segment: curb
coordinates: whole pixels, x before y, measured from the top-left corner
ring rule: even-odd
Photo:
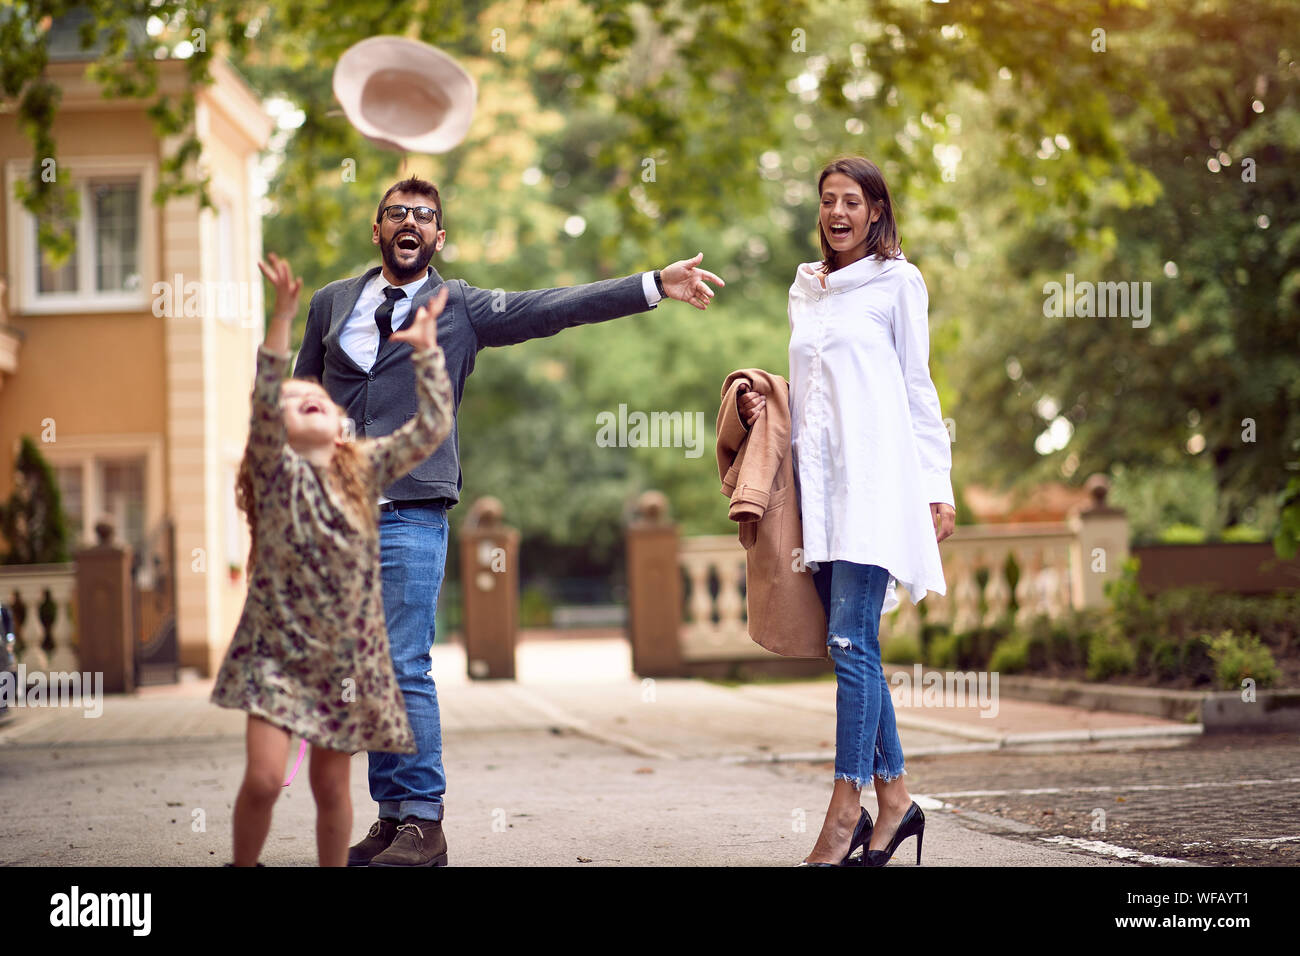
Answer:
[[[1263,690],[1255,692],[1255,700],[1244,701],[1240,692],[1232,691],[1205,694],[1202,703],[1202,720],[1208,733],[1292,732],[1300,731],[1300,690]]]
[[[1199,736],[1205,732],[1201,724],[1178,727],[1142,727],[1013,734],[999,735],[997,739],[977,743],[916,748],[907,751],[907,757],[942,756],[994,752],[1061,744],[1088,745],[1139,739],[1176,741],[1180,738]],[[736,755],[720,758],[722,763],[755,764],[805,762],[831,762],[836,758],[833,750],[752,756]],[[926,722],[932,725],[923,729],[939,729],[939,722]],[[948,727],[941,731],[956,736],[956,729]],[[905,726],[900,718],[898,726]]]
[[[1015,699],[1072,706],[1087,709],[1134,713],[1197,724],[1205,734],[1232,733],[1279,733],[1300,731],[1300,689],[1256,690],[1254,700],[1244,701],[1238,691],[1182,691],[1110,685],[1023,676],[1007,675],[1000,679],[1000,691]]]
[[[1300,689],[1258,690],[1249,702],[1237,691],[1184,691],[1102,684],[1018,675],[1000,675],[999,692],[1013,699],[1156,717],[1187,723],[1193,733],[1280,733],[1300,731]],[[886,673],[906,672],[906,667],[885,664]],[[916,729],[941,730],[915,722]],[[1106,733],[1125,735],[1123,729]],[[978,731],[962,735],[975,737]]]
[[[998,691],[1014,699],[1070,706],[1086,709],[1138,714],[1176,721],[1195,721],[1201,717],[1201,704],[1206,692],[1165,690],[1150,688],[1121,686],[1016,675],[1001,675]]]

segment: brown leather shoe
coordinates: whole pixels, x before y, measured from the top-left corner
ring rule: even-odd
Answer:
[[[372,859],[391,845],[397,834],[397,822],[381,818],[370,828],[366,837],[357,844],[349,848],[347,867],[363,867],[369,865]]]
[[[414,817],[406,817],[398,827],[396,836],[389,847],[371,859],[369,865],[379,867],[438,867],[447,865],[447,845],[440,821],[426,820]]]

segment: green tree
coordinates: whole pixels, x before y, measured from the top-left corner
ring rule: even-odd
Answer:
[[[144,0],[89,5],[100,28],[156,17],[149,45],[113,47],[101,67],[117,76],[131,75],[130,55],[174,54],[201,28],[208,43],[186,63],[195,83],[214,52],[228,56],[261,94],[302,111],[279,132],[264,242],[290,259],[312,289],[375,263],[368,230],[382,189],[412,168],[433,175],[446,198],[449,245],[436,268],[487,288],[538,288],[647,269],[697,251],[730,283],[705,316],[679,305],[482,355],[461,411],[467,495],[496,494],[525,533],[561,543],[616,539],[619,502],[649,484],[665,489],[689,532],[727,530],[711,454],[690,460],[678,449],[595,447],[596,415],[619,407],[703,412],[711,428],[723,376],[737,366],[786,367],[786,291],[797,262],[815,259],[816,171],[837,152],[872,156],[890,180],[908,257],[922,269],[931,293],[932,371],[956,430],[954,481],[988,484],[1083,476],[1117,466],[1181,468],[1197,433],[1226,497],[1280,488],[1280,449],[1295,427],[1294,347],[1295,290],[1294,193],[1294,34],[1283,0],[1207,0],[1189,11],[1102,0],[939,4],[877,0],[711,0],[630,4],[610,0],[384,5],[348,0]],[[329,73],[344,48],[366,35],[404,32],[433,41],[465,62],[480,83],[480,110],[466,144],[434,160],[399,161],[360,138],[333,106]],[[1159,310],[1146,330],[1095,320],[1044,321],[1042,285],[1068,271],[1095,279],[1152,281]],[[56,101],[20,99],[40,75],[43,16],[67,9],[53,0],[27,0],[1,26],[0,81],[33,135],[47,135]],[[1248,154],[1259,166],[1250,190],[1209,185],[1208,150],[1228,152],[1233,175]],[[1073,430],[1059,449],[1035,440],[1059,417]],[[1255,419],[1257,443],[1233,442],[1232,422]],[[166,106],[184,121],[186,102]]]
[[[61,496],[53,470],[30,437],[23,436],[14,471],[14,487],[7,503],[0,504],[0,533],[9,546],[2,563],[10,565],[57,563],[68,561],[70,536],[62,507]]]
[[[957,421],[980,423],[971,443],[957,442],[965,467],[1004,484],[1064,476],[1076,481],[1093,472],[1126,469],[1133,483],[1178,472],[1210,476],[1215,491],[1208,531],[1273,515],[1300,432],[1300,233],[1292,214],[1300,191],[1300,74],[1292,5],[1271,0],[1202,3],[1190,10],[1154,5],[1130,34],[1112,38],[1112,52],[1154,79],[1163,109],[1117,108],[1116,134],[1153,186],[1131,195],[1095,189],[1078,219],[1060,204],[1027,217],[1019,203],[1022,189],[1050,190],[1060,178],[1059,159],[1074,148],[1069,137],[1028,144],[1024,178],[1008,178],[1004,168],[981,164],[957,189],[971,213],[962,216],[954,248],[967,251],[953,285],[961,329]],[[1067,273],[1079,281],[1149,284],[1146,318],[1045,316],[1046,284],[1066,282]],[[993,92],[989,104],[995,112],[1018,109],[1013,97]],[[976,131],[975,150],[993,145]]]

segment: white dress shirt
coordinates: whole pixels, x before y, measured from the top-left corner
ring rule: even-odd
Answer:
[[[894,583],[902,583],[915,603],[929,591],[947,593],[929,503],[954,501],[950,480],[951,450],[936,391],[929,374],[928,293],[919,269],[904,259],[885,260],[865,258],[825,276],[825,287],[816,274],[821,263],[800,264],[789,295],[792,443],[802,510],[804,561],[815,562],[841,560],[884,567],[891,575],[883,613],[898,606]]]
[[[379,347],[379,332],[374,316],[377,309],[385,300],[384,291],[390,284],[381,271],[366,283],[353,309],[340,332],[339,341],[341,346],[348,355],[362,370],[369,371],[376,360]],[[396,301],[391,319],[391,329],[396,332],[406,325],[410,316],[412,301],[416,293],[428,280],[427,273],[409,283],[399,286],[405,293],[405,297]]]
[[[364,371],[369,371],[376,361],[379,348],[379,331],[373,315],[385,298],[384,291],[390,284],[381,271],[366,283],[355,305],[339,333],[339,343],[347,355]],[[391,320],[391,329],[396,332],[406,325],[410,316],[413,297],[428,280],[428,272],[422,276],[399,287],[406,293],[405,297],[395,302]],[[642,282],[648,306],[654,306],[661,298],[656,285],[653,270],[642,274]],[[379,498],[380,505],[392,500],[381,494]]]

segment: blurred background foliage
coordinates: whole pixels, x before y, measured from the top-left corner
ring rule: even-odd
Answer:
[[[839,153],[864,154],[882,167],[894,196],[905,255],[920,267],[930,291],[931,367],[945,414],[955,422],[953,479],[960,498],[967,483],[1002,489],[1108,473],[1140,539],[1156,540],[1178,525],[1208,537],[1275,533],[1286,482],[1300,466],[1300,38],[1292,0],[1206,0],[1178,5],[1090,0],[941,4],[907,0],[702,0],[629,4],[589,0],[376,3],[372,0],[156,0],[128,3],[90,3],[102,25],[148,15],[159,20],[147,57],[204,29],[208,49],[192,53],[196,75],[213,52],[228,56],[279,117],[264,213],[265,248],[288,257],[310,290],[379,262],[369,234],[378,198],[401,175],[423,174],[441,186],[449,241],[435,268],[485,288],[525,289],[577,283],[663,266],[698,252],[728,283],[705,314],[671,301],[651,312],[480,355],[460,413],[466,500],[495,494],[525,538],[525,564],[563,574],[602,573],[621,559],[621,523],[637,491],[663,489],[686,533],[729,532],[710,440],[723,377],[738,366],[787,371],[786,293],[798,263],[818,258],[815,228],[817,171]],[[415,35],[456,55],[478,80],[480,107],[467,142],[445,156],[403,158],[370,145],[347,124],[331,95],[331,69],[347,45],[375,33]],[[598,448],[597,415],[620,408],[704,413],[705,454],[689,459],[680,448]],[[1150,326],[1122,317],[1045,317],[1044,283],[1074,280],[1150,283]],[[5,42],[0,81],[12,97],[41,55]],[[15,23],[62,10],[66,3],[31,2],[0,23],[5,40],[31,40]]]

